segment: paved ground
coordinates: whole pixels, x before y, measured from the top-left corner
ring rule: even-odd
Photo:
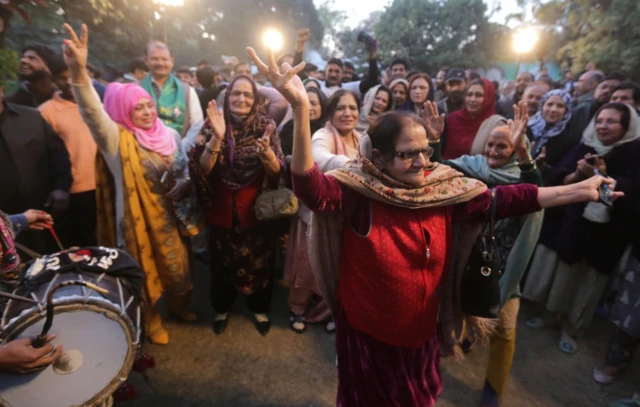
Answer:
[[[268,337],[261,337],[253,327],[252,319],[243,301],[238,301],[226,332],[216,337],[209,326],[214,315],[207,298],[208,277],[203,267],[198,271],[194,302],[200,317],[200,324],[186,325],[173,321],[166,323],[171,335],[171,345],[164,347],[149,345],[145,350],[156,357],[158,368],[148,371],[149,386],[138,372],[130,375],[139,395],[135,401],[119,404],[123,407],[252,407],[263,406],[324,407],[334,406],[337,385],[333,336],[326,334],[321,326],[313,326],[303,335],[297,335],[288,328],[287,290],[281,286],[276,289],[273,306],[274,325]],[[508,392],[502,405],[523,407],[606,406],[610,400],[631,395],[635,385],[640,385],[640,360],[611,386],[598,386],[591,378],[592,368],[600,362],[604,354],[610,326],[604,321],[596,320],[585,339],[580,341],[578,353],[570,356],[560,352],[557,346],[557,332],[550,330],[533,330],[525,326],[521,318],[516,356]],[[487,350],[477,349],[462,363],[443,360],[444,390],[438,407],[475,406],[483,383],[487,356]]]

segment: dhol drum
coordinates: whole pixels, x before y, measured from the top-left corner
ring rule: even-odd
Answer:
[[[42,333],[45,324],[52,326],[49,332],[57,335],[51,345],[63,345],[63,352],[56,362],[42,371],[27,375],[0,374],[0,405],[8,407],[61,407],[102,405],[127,378],[139,347],[141,334],[141,292],[144,274],[134,259],[121,250],[101,247],[90,247],[66,251],[42,257],[28,265],[12,294],[30,298],[38,303],[32,303],[11,299],[6,302],[0,321],[0,343],[27,337],[35,338]],[[67,285],[71,280],[88,282],[108,291],[105,295],[85,286]],[[52,322],[47,320],[47,298],[52,300]]]

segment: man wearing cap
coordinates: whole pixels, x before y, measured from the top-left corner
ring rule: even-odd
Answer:
[[[439,110],[443,112],[448,116],[449,114],[462,109],[464,105],[464,98],[467,84],[465,70],[461,68],[452,68],[447,71],[445,79],[445,83],[448,95],[448,96],[439,101],[437,105]]]
[[[50,65],[62,62],[62,58],[54,50],[47,46],[40,44],[27,45],[22,51],[18,75],[21,82],[20,86],[16,92],[5,99],[5,101],[16,105],[20,105],[35,108],[52,98],[56,90],[49,67]]]

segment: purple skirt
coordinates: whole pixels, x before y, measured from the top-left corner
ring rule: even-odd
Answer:
[[[419,348],[397,347],[381,342],[350,326],[343,309],[340,308],[336,320],[336,343],[338,358],[338,368],[339,380],[337,402],[337,407],[385,407],[389,406],[400,407],[429,407],[434,405],[442,390],[442,379],[440,371],[440,343],[436,334]]]

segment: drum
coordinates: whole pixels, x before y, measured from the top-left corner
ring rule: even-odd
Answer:
[[[62,252],[43,257],[33,262],[22,276],[12,294],[33,299],[37,304],[10,299],[5,305],[0,322],[0,343],[26,337],[37,337],[45,326],[47,296],[53,300],[53,321],[49,332],[57,336],[51,345],[63,345],[63,353],[55,363],[42,371],[27,375],[16,375],[0,374],[0,405],[8,407],[46,407],[95,406],[106,401],[128,376],[140,344],[141,328],[140,294],[144,275],[135,260],[121,250],[101,247],[90,247]],[[85,281],[107,290],[109,294],[102,294],[83,286],[57,286],[66,281]]]

